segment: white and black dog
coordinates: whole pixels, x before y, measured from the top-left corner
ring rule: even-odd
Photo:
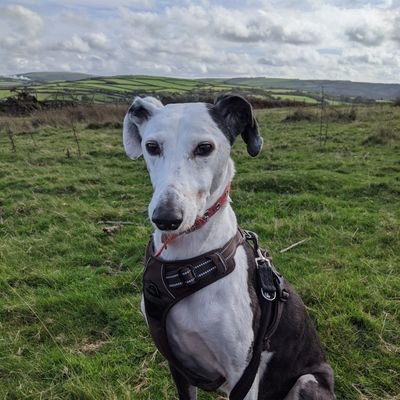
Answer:
[[[146,263],[146,270],[154,276],[168,272],[168,268],[210,254],[232,242],[238,231],[235,214],[228,201],[229,185],[234,175],[234,165],[230,155],[231,147],[239,133],[246,143],[249,154],[255,157],[261,150],[263,142],[250,104],[240,96],[226,95],[217,99],[214,104],[200,103],[169,104],[165,106],[154,97],[136,98],[125,116],[123,131],[124,148],[129,158],[136,159],[143,154],[154,190],[148,211],[155,228]],[[176,301],[164,316],[164,345],[167,341],[168,350],[161,351],[170,363],[171,371],[181,400],[196,400],[196,386],[211,390],[218,388],[233,399],[232,390],[241,378],[251,358],[260,323],[260,311],[259,298],[255,281],[256,267],[243,242],[238,239],[232,257],[234,268],[219,279]],[[263,399],[268,400],[335,400],[332,370],[325,360],[317,334],[300,298],[286,282],[285,289],[290,295],[283,307],[279,322],[260,355],[250,390],[241,397],[247,400]],[[219,263],[226,270],[225,261],[207,261],[183,269],[175,269],[172,275],[160,277],[158,284],[150,284],[146,289],[150,297],[161,299],[164,294],[175,299],[172,287],[189,286],[201,277],[218,270]],[[151,329],[155,312],[142,300],[142,310]],[[200,377],[201,383],[192,376]],[[217,381],[217,385],[206,385]]]

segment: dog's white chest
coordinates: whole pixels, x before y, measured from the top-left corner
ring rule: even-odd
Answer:
[[[242,247],[238,247],[235,257],[235,270],[224,278],[204,288],[176,304],[171,310],[167,319],[167,332],[171,347],[179,360],[184,366],[209,379],[214,379],[222,375],[226,380],[234,382],[246,366],[248,355],[255,335],[252,328],[253,316],[250,297],[248,290],[248,268],[246,255]]]

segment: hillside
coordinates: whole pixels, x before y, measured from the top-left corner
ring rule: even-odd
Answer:
[[[300,103],[320,103],[322,87],[324,92],[324,99],[332,104],[347,102],[354,102],[358,103],[379,100],[392,100],[400,97],[400,84],[359,83],[347,81],[309,80],[263,78],[197,79],[187,79],[156,76],[130,75],[123,75],[107,77],[99,77],[78,73],[50,72],[37,72],[21,74],[21,80],[8,77],[0,77],[0,100],[15,95],[15,89],[21,90],[22,88],[42,101],[47,100],[106,103],[127,102],[137,95],[151,95],[174,98],[183,97],[187,100],[197,100],[201,97],[211,97],[224,92],[234,92],[260,99],[284,102],[288,101]]]
[[[43,83],[57,81],[73,81],[91,78],[95,76],[94,75],[82,73],[70,72],[31,72],[22,74],[15,75],[27,78],[33,81]]]
[[[18,86],[24,83],[26,83],[19,79],[17,79],[13,77],[6,77],[0,76],[0,89],[3,88],[7,88],[15,86]]]
[[[267,89],[289,89],[303,91],[309,93],[319,94],[322,87],[325,94],[329,96],[341,97],[360,97],[377,100],[384,99],[394,99],[400,97],[400,84],[391,84],[369,83],[346,81],[322,80],[279,79],[259,77],[260,78],[238,78],[215,80],[212,81],[232,85],[243,85]]]
[[[195,92],[200,92],[205,93],[209,90],[213,92],[228,90],[233,90],[232,85],[222,84],[217,83],[211,84],[194,80],[147,76],[114,76],[112,77],[92,77],[84,79],[72,81],[51,81],[43,83],[28,83],[24,80],[25,90],[37,97],[38,100],[65,100],[69,101],[106,103],[123,102],[130,101],[134,95],[176,95]],[[21,81],[15,82],[3,82],[0,86],[0,99],[13,95],[13,89],[21,85]],[[40,78],[40,76],[34,75],[27,75]]]

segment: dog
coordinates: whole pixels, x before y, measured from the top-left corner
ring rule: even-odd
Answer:
[[[326,362],[317,334],[301,300],[294,290],[269,266],[271,262],[256,249],[254,256],[245,238],[246,233],[239,231],[235,214],[229,202],[229,186],[235,171],[230,151],[239,133],[246,144],[249,155],[254,157],[262,150],[263,142],[251,105],[243,97],[235,95],[222,95],[213,104],[201,103],[163,104],[154,97],[135,98],[124,119],[123,130],[123,144],[128,157],[135,160],[143,154],[153,188],[153,195],[148,207],[148,215],[155,229],[146,252],[144,287],[141,308],[156,344],[169,363],[171,372],[180,400],[196,400],[198,388],[223,391],[230,399],[263,400],[335,400],[333,371]],[[257,265],[254,260],[266,266],[278,291],[278,279],[286,297],[282,299],[281,312],[268,338],[263,343],[257,359],[255,349],[261,327],[261,302],[257,282]],[[242,394],[237,394],[238,385],[252,363],[254,372]],[[216,280],[209,284],[202,284],[192,293],[187,292],[194,282],[201,281],[202,275]],[[163,303],[163,297],[170,297],[169,303]],[[184,294],[176,297],[179,290]]]

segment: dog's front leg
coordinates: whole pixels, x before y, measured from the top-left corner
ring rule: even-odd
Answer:
[[[197,398],[197,391],[196,387],[192,386],[174,367],[170,365],[170,368],[171,374],[176,385],[179,397],[179,400],[196,400]]]

